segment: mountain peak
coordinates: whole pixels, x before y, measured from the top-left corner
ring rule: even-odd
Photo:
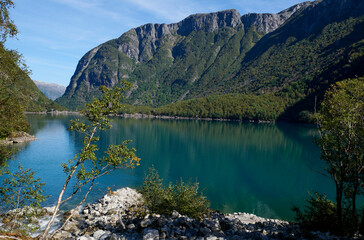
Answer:
[[[258,32],[269,33],[274,31],[290,18],[290,17],[298,11],[302,9],[304,9],[313,4],[313,2],[307,1],[306,2],[300,3],[295,5],[280,12],[275,14],[269,13],[249,13],[242,16],[242,21],[245,26],[245,28],[248,28],[252,26],[255,26]]]
[[[197,14],[191,15],[183,20],[177,24],[179,27],[177,33],[181,35],[185,36],[189,34],[193,31],[203,30],[207,32],[212,32],[219,29],[226,27],[239,28],[239,26],[242,26],[241,17],[240,13],[235,9],[231,9],[229,10],[221,11],[212,13],[202,14]]]
[[[65,105],[77,108],[99,94],[99,85],[112,87],[126,80],[132,83],[134,87],[126,96],[129,104],[159,106],[176,101],[206,96],[210,94],[222,94],[241,91],[264,92],[263,86],[269,92],[275,92],[306,74],[304,79],[313,79],[317,70],[322,64],[337,58],[335,54],[346,53],[344,47],[362,39],[362,30],[363,0],[322,0],[313,2],[307,1],[293,6],[277,13],[251,13],[241,16],[237,10],[232,9],[211,13],[194,14],[179,22],[170,24],[147,24],[130,30],[117,39],[111,40],[89,51],[80,61],[64,96],[57,101]],[[353,49],[357,49],[359,45],[353,45]],[[331,52],[327,56],[326,51]]]

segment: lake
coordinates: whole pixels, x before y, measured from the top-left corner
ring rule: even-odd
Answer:
[[[100,152],[104,152],[109,144],[118,144],[127,139],[133,140],[130,146],[137,148],[137,154],[141,159],[140,166],[133,169],[121,169],[99,179],[99,183],[94,189],[87,202],[95,201],[106,193],[108,187],[115,189],[127,186],[134,188],[141,185],[145,171],[153,165],[158,171],[165,184],[179,180],[197,180],[211,204],[212,208],[225,212],[250,212],[263,217],[293,220],[294,214],[290,209],[292,204],[303,206],[308,192],[326,192],[331,199],[334,195],[334,185],[332,181],[312,170],[323,170],[324,165],[320,158],[319,148],[313,143],[313,137],[317,135],[315,126],[280,123],[276,124],[186,120],[132,119],[113,118],[113,129],[100,133]],[[50,196],[45,205],[54,205],[65,179],[61,164],[74,156],[82,146],[81,136],[77,133],[68,131],[69,121],[77,116],[26,115],[31,125],[31,133],[39,139],[24,145],[17,145],[20,149],[15,160],[9,160],[10,167],[15,169],[19,162],[26,168],[32,168],[45,184],[45,194]]]

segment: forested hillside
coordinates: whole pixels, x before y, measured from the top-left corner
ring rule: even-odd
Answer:
[[[123,80],[131,82],[134,86],[126,95],[126,102],[131,105],[157,107],[154,111],[159,113],[185,115],[198,114],[206,115],[199,104],[213,101],[215,106],[222,106],[226,109],[232,104],[244,108],[255,108],[253,115],[231,114],[241,119],[261,118],[262,112],[275,109],[265,115],[271,120],[283,120],[306,121],[315,106],[315,98],[319,104],[324,91],[332,82],[363,75],[364,41],[364,2],[360,0],[324,0],[312,2],[304,2],[276,14],[247,14],[242,16],[235,10],[228,10],[216,13],[192,15],[178,23],[172,24],[147,24],[124,33],[120,38],[109,41],[91,50],[80,61],[64,96],[56,101],[61,104],[72,109],[80,108],[94,97],[99,95],[99,85],[111,87],[120,85]],[[258,102],[252,107],[251,98]],[[260,107],[263,101],[268,101],[264,106]],[[198,99],[193,101],[183,102],[183,100]],[[224,113],[222,117],[232,117]],[[170,109],[181,109],[176,111]]]
[[[20,56],[16,51],[8,50],[4,48],[3,44],[0,44],[0,137],[3,137],[15,131],[26,130],[28,125],[23,116],[23,111],[44,111],[52,109],[61,109],[61,107],[47,98],[36,86],[32,80],[28,76],[29,73]]]

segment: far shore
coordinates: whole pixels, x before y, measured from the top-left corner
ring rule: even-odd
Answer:
[[[173,116],[161,115],[154,115],[150,114],[134,113],[132,114],[126,113],[122,114],[112,115],[114,116],[124,118],[145,119],[154,119],[175,120],[192,120],[213,121],[220,121],[241,122],[263,123],[275,123],[275,121],[261,120],[248,120],[234,119],[218,118],[214,118],[192,117]],[[49,115],[82,115],[80,112],[76,111],[59,111],[54,111],[32,112],[25,112],[25,114],[30,114]]]

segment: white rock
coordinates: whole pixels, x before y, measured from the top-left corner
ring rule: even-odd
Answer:
[[[159,231],[154,229],[145,229],[143,235],[143,240],[159,240]]]
[[[99,231],[94,232],[93,237],[97,239],[101,239],[101,237],[105,236],[103,235],[108,235],[112,234],[110,232],[106,232],[102,230],[97,230]]]
[[[85,236],[78,237],[77,240],[93,240],[96,239],[90,236],[85,235]]]

